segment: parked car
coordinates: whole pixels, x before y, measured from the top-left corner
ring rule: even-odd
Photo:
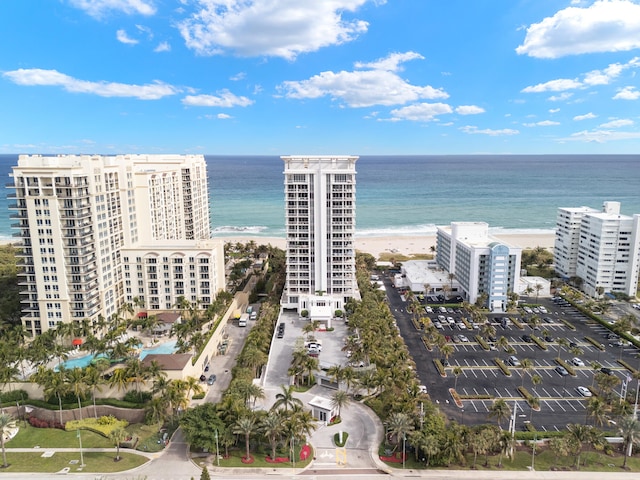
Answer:
[[[574,366],[583,367],[585,366],[585,364],[580,358],[576,357],[574,357],[571,361]]]
[[[532,341],[531,336],[526,334],[524,335],[522,335],[522,339],[524,342],[531,343]]]
[[[610,368],[606,367],[602,367],[600,370],[600,372],[605,374],[608,375],[613,375],[613,371]]]
[[[563,367],[559,365],[560,366],[555,367],[555,371],[560,375],[562,376],[566,376],[569,375],[569,372]]]
[[[510,356],[508,359],[508,363],[513,366],[515,367],[519,367],[521,365],[519,359],[515,356]]]
[[[584,397],[590,397],[592,396],[592,392],[586,387],[582,386],[578,386],[576,389],[579,394]]]
[[[549,317],[544,317],[543,320],[545,323],[552,323],[554,322],[553,318]]]
[[[544,340],[547,342],[553,342],[555,341],[554,337],[552,337],[548,335],[544,337]]]
[[[211,374],[208,379],[207,381],[208,385],[213,385],[215,382],[217,378],[215,374]]]
[[[203,374],[201,374],[199,378],[200,381],[202,382],[206,381],[207,377]]]
[[[466,335],[459,335],[459,338],[461,342],[469,342],[468,336],[467,338]]]
[[[548,313],[546,308],[543,306],[539,306],[538,309],[540,312],[541,313],[545,314]]]

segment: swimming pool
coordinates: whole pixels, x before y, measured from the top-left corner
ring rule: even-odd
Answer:
[[[172,340],[160,344],[152,348],[145,348],[141,350],[139,357],[141,361],[149,354],[173,354],[176,350],[176,340]],[[95,357],[95,355],[86,355],[78,358],[71,358],[64,362],[63,364],[66,369],[83,368],[87,367]],[[106,358],[106,355],[101,354],[97,356]],[[55,369],[57,372],[58,368],[56,365]]]

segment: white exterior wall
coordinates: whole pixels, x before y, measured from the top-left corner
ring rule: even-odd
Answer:
[[[109,319],[125,302],[121,250],[139,245],[142,240],[155,230],[149,199],[148,188],[136,184],[136,178],[147,178],[160,170],[168,175],[177,172],[176,186],[171,188],[171,215],[164,215],[162,230],[169,232],[177,240],[186,239],[190,231],[208,234],[208,200],[201,190],[206,184],[206,167],[203,156],[124,155],[112,156],[88,155],[33,156],[21,155],[13,171],[16,204],[11,207],[18,212],[13,214],[24,254],[22,262],[25,271],[20,275],[24,284],[23,325],[34,334],[39,334],[64,322],[88,320],[93,323],[100,315]],[[192,204],[197,203],[198,218],[206,211],[206,227],[202,219],[187,227],[182,221],[191,217],[191,210],[184,202],[185,181],[183,175],[185,168],[199,172],[197,195],[190,195]]]
[[[282,302],[284,309],[309,310],[315,306],[315,312],[325,312],[343,308],[345,299],[358,296],[355,272],[355,250],[353,240],[355,228],[355,171],[356,156],[283,156],[285,184],[285,223],[287,235],[287,278]],[[327,313],[317,313],[324,317]]]
[[[582,290],[592,296],[598,296],[599,287],[604,293],[619,292],[632,296],[636,295],[640,257],[640,225],[639,214],[632,217],[620,215],[620,202],[605,202],[601,211],[585,207],[574,209],[564,208],[558,209],[558,228],[556,234],[556,263],[558,271],[566,278],[579,277],[582,281]]]

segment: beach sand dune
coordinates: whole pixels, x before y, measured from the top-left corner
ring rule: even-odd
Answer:
[[[368,237],[355,237],[356,250],[368,253],[377,258],[384,252],[406,255],[432,253],[432,249],[436,244],[436,235],[426,235],[422,236]],[[539,247],[550,249],[554,248],[554,233],[508,234],[492,235],[498,239],[512,246],[528,249]],[[268,244],[283,249],[287,246],[284,238],[276,237],[234,236],[232,237],[219,237],[226,242],[241,243],[252,241],[258,244]]]

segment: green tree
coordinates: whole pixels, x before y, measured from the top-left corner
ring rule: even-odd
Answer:
[[[281,438],[285,428],[282,415],[277,411],[264,416],[261,420],[260,425],[260,430],[268,441],[271,449],[270,457],[273,461],[276,457],[276,451],[277,445]]]
[[[413,421],[408,414],[401,412],[397,412],[390,414],[386,422],[386,430],[390,438],[395,438],[396,447],[400,442],[409,433],[414,430],[415,427]]]
[[[626,416],[621,419],[618,429],[623,439],[623,445],[625,457],[623,464],[623,468],[626,468],[628,458],[631,454],[633,446],[640,444],[640,424],[633,414],[629,416]]]
[[[116,448],[116,454],[115,461],[120,461],[120,457],[119,452],[121,443],[125,441],[128,436],[127,431],[123,428],[118,428],[114,430],[109,434],[110,441],[111,440]]]
[[[200,480],[210,480],[211,478],[207,467],[205,466],[204,465],[201,475]]]
[[[64,371],[66,372],[65,381],[68,382],[68,390],[77,397],[80,419],[82,419],[82,408],[81,399],[85,398],[88,387],[86,380],[86,375],[84,370],[76,367],[76,368]]]
[[[501,430],[501,422],[511,416],[511,409],[504,399],[501,398],[494,401],[492,405],[488,408],[489,412],[488,417],[496,419],[498,426]]]
[[[237,435],[244,435],[245,439],[245,443],[246,453],[244,458],[248,461],[252,458],[250,454],[250,438],[252,434],[256,431],[256,418],[254,414],[251,413],[239,418],[233,426],[233,433]]]
[[[303,404],[301,400],[295,397],[294,398],[295,387],[292,385],[288,387],[281,385],[281,392],[277,393],[275,397],[276,399],[271,409],[272,410],[276,410],[282,407],[285,412],[297,405],[302,406]]]
[[[331,408],[337,408],[338,410],[337,416],[341,419],[341,408],[349,404],[350,402],[350,398],[346,391],[341,390],[337,390],[331,397]]]
[[[15,428],[16,422],[14,418],[10,415],[6,413],[0,413],[0,442],[2,451],[3,463],[3,469],[8,467],[6,456],[5,445],[5,438],[9,433],[11,429]]]
[[[204,403],[193,408],[187,409],[180,418],[180,425],[188,443],[194,447],[212,452],[216,452],[216,434],[220,438],[223,434],[225,427],[224,423],[215,404],[211,403]]]

